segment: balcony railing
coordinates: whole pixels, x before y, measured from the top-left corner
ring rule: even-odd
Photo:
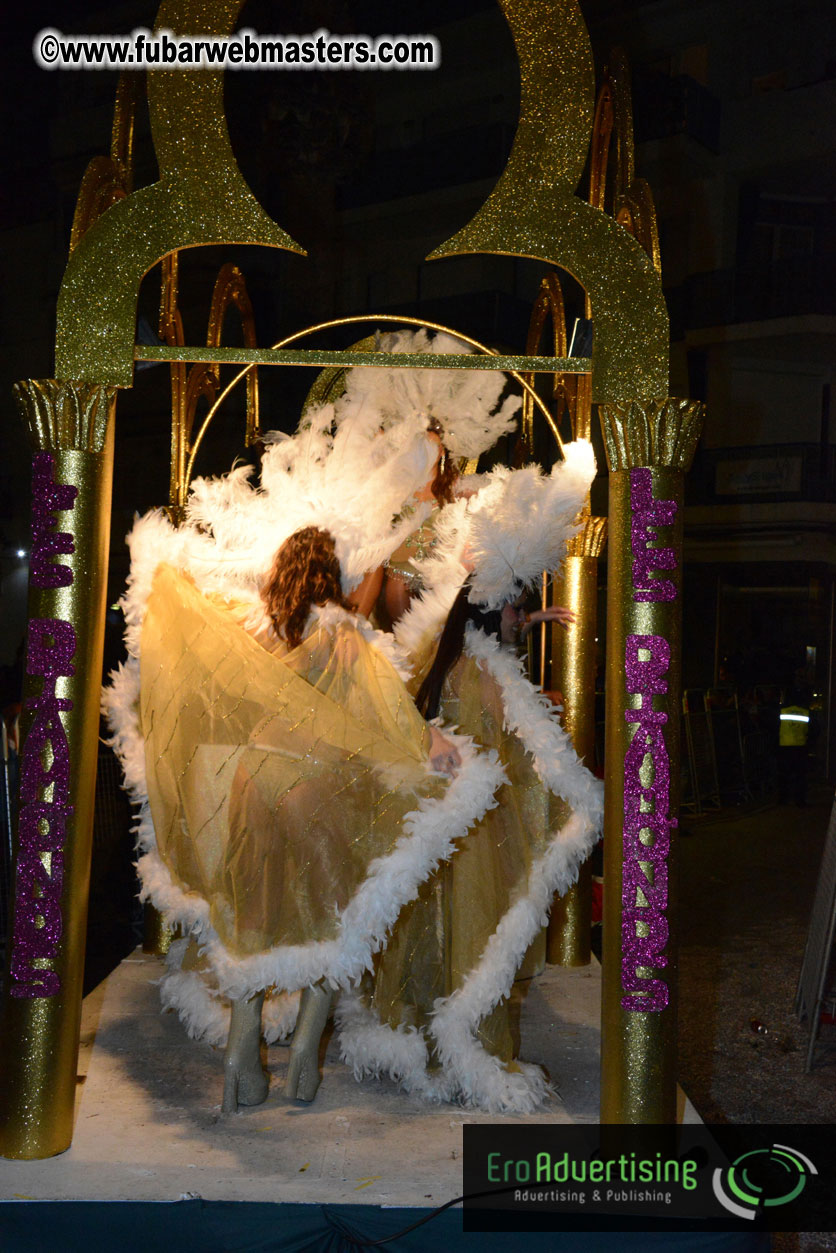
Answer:
[[[805,256],[777,261],[757,267],[727,269],[692,276],[681,285],[666,292],[671,319],[672,336],[680,339],[688,329],[814,314],[829,315],[836,313],[836,256]]]
[[[718,449],[698,449],[692,468],[686,480],[686,504],[692,505],[771,502],[782,501],[827,502],[836,501],[836,446],[829,444],[793,444],[743,446]]]

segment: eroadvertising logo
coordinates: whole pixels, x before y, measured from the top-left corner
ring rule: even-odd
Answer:
[[[831,1129],[826,1126],[613,1126],[552,1124],[516,1125],[473,1124],[464,1126],[464,1231],[589,1230],[754,1230],[806,1231],[833,1230],[836,1217],[836,1156]]]
[[[755,1220],[760,1206],[775,1207],[787,1205],[800,1196],[810,1175],[817,1175],[818,1171],[812,1161],[798,1150],[775,1142],[769,1149],[755,1149],[742,1153],[728,1169],[714,1168],[713,1185],[715,1196],[728,1211],[746,1220]]]

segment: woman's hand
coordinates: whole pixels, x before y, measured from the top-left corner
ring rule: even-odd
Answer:
[[[434,726],[430,725],[430,762],[434,770],[447,774],[451,777],[455,776],[461,764],[461,756],[455,745],[449,740]]]
[[[573,611],[561,606],[556,605],[543,609],[524,614],[520,629],[521,638],[536,624],[548,622],[557,622],[566,629],[576,621],[576,616]]]

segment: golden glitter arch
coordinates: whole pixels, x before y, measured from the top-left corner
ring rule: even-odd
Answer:
[[[219,277],[205,346],[183,345],[176,300],[178,254],[184,247],[253,244],[306,254],[258,204],[235,163],[224,116],[222,71],[158,71],[146,77],[151,130],[160,176],[150,187],[133,188],[130,158],[139,79],[127,76],[119,85],[112,148],[85,173],[57,308],[55,378],[18,383],[15,393],[41,469],[46,465],[54,486],[37,498],[50,530],[72,538],[60,550],[68,581],[57,587],[31,574],[23,756],[48,679],[55,685],[53,734],[65,744],[65,777],[41,755],[30,802],[45,813],[62,787],[61,831],[47,839],[46,819],[19,831],[16,846],[13,926],[3,1004],[0,1155],[40,1159],[66,1150],[72,1138],[90,862],[117,389],[131,387],[135,360],[165,360],[172,370],[171,506],[184,502],[197,401],[217,402],[222,364],[265,365],[432,367],[432,360],[363,352],[256,347],[243,277],[229,269]],[[552,356],[535,356],[532,335],[524,355],[478,357],[479,367],[553,375],[585,422],[593,402],[600,407],[610,473],[607,735],[607,885],[603,1006],[602,1122],[669,1122],[675,1119],[675,982],[672,963],[642,972],[666,983],[670,995],[663,1013],[630,1013],[621,1006],[623,765],[633,732],[625,722],[624,647],[628,635],[666,636],[672,653],[668,694],[659,704],[671,715],[664,737],[677,781],[679,601],[637,605],[631,591],[630,474],[637,467],[649,470],[653,496],[681,503],[683,479],[699,432],[698,406],[667,398],[668,324],[660,280],[652,201],[632,170],[632,140],[618,121],[627,77],[616,68],[596,119],[594,77],[588,33],[575,0],[498,0],[514,36],[522,80],[520,123],[506,169],[475,219],[430,254],[430,260],[471,252],[536,258],[574,276],[584,289],[596,332],[591,360],[561,356],[559,333]],[[244,0],[163,0],[155,27],[180,34],[221,35],[231,33]],[[136,305],[141,279],[158,264],[163,278],[159,347],[135,344]],[[219,344],[223,312],[231,302],[241,315],[246,345],[233,349]],[[618,132],[615,216],[602,202],[612,132]],[[585,200],[576,193],[592,140],[596,192]],[[248,434],[258,436],[255,370],[248,377]],[[55,672],[59,640],[74,639],[73,661]],[[474,368],[474,357],[439,358],[439,368]],[[681,525],[671,541],[681,560]],[[590,641],[578,631],[578,657]]]

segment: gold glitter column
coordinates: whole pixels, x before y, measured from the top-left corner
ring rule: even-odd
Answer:
[[[580,759],[591,769],[594,761],[595,735],[595,685],[598,561],[606,539],[606,519],[588,516],[582,529],[570,542],[560,575],[555,579],[553,603],[562,605],[575,613],[575,622],[566,630],[556,623],[552,629],[552,686],[563,694],[564,724]],[[564,896],[557,898],[552,907],[547,938],[547,960],[552,964],[569,967],[587,965],[590,961],[591,896],[591,867],[588,859],[581,867],[577,881]]]
[[[600,410],[610,472],[605,771],[605,829],[601,1123],[674,1123],[676,1111],[676,965],[672,922],[675,878],[675,829],[678,810],[680,721],[682,512],[684,474],[690,465],[701,428],[701,404],[673,399]]]
[[[16,386],[16,397],[37,451],[33,462],[32,539],[19,820],[15,851],[14,904],[2,1022],[0,1097],[0,1154],[12,1158],[44,1158],[68,1149],[72,1136],[80,1021],[98,741],[100,692],[111,501],[114,389],[83,383],[30,380]]]

